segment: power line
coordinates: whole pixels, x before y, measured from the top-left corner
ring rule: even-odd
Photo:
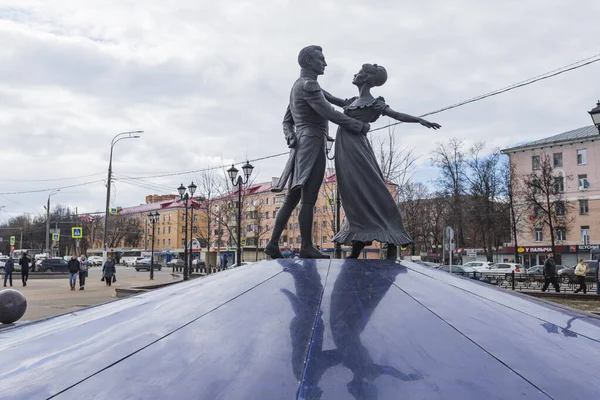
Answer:
[[[66,186],[50,188],[22,191],[8,192],[0,193],[0,196],[7,195],[25,194],[30,193],[35,193],[51,191],[56,190],[76,187],[88,185],[95,183],[102,182],[104,182],[103,178],[102,180],[98,180],[86,182],[79,184],[70,185]]]
[[[85,178],[97,176],[106,174],[103,172],[99,173],[96,173],[92,174],[73,177],[58,178],[52,179],[0,179],[0,181],[5,182],[50,182],[57,181],[72,180]]]
[[[544,80],[557,76],[566,72],[569,72],[583,67],[600,61],[600,53],[595,55],[568,65],[523,81],[517,83],[476,97],[427,113],[420,116],[423,117],[435,114],[478,101],[519,88]],[[381,127],[369,130],[370,132],[374,132],[404,123],[402,122],[396,122]]]

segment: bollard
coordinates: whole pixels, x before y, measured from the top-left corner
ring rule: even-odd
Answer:
[[[512,283],[511,281],[512,285],[512,289],[514,292],[515,288],[515,274],[514,270],[512,272],[511,270]]]

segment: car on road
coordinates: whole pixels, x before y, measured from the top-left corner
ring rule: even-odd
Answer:
[[[122,264],[126,266],[127,267],[135,267],[135,264],[139,261],[144,259],[146,257],[140,257],[124,257],[122,260]]]
[[[452,273],[478,280],[481,279],[482,274],[474,269],[470,267],[462,265],[452,265]],[[450,272],[450,265],[444,265],[440,267],[439,266],[438,270],[448,272]]]
[[[529,275],[543,275],[543,271],[544,267],[543,265],[536,265],[532,267],[531,267],[526,270],[526,273]]]
[[[143,259],[136,261],[135,268],[136,271],[145,270],[149,271],[151,268],[151,259],[149,258],[143,258]],[[156,270],[161,271],[162,267],[163,266],[159,263],[155,261],[154,264],[154,270]]]
[[[8,256],[0,256],[0,274],[4,273],[5,268],[5,264],[8,259]],[[14,272],[21,272],[21,267],[19,264],[19,259],[15,258],[13,258],[14,264]],[[36,266],[30,266],[30,272],[38,271],[37,267],[37,263]]]
[[[489,270],[496,263],[485,261],[474,261],[463,264],[463,266],[467,266],[474,269],[479,272],[481,272],[485,270]]]
[[[184,266],[184,262],[183,259],[175,258],[174,259],[170,260],[167,264],[168,267],[175,267],[180,268]]]
[[[93,266],[102,266],[103,262],[103,258],[99,256],[91,256],[87,259],[92,265]]]
[[[37,270],[41,272],[68,272],[68,262],[62,258],[50,258],[46,259],[43,259],[38,269]]]
[[[569,267],[557,266],[557,273],[559,277],[559,281],[566,284],[569,283],[574,283],[577,281],[575,273],[575,266]],[[588,268],[588,272],[586,274],[586,281],[595,281],[596,265],[597,261],[593,260],[588,260],[584,262]]]
[[[526,271],[522,264],[510,263],[498,263],[493,265],[488,269],[481,270],[480,272],[485,275],[510,275],[513,271],[517,274],[525,274]]]

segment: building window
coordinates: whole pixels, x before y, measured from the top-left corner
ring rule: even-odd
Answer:
[[[583,190],[589,188],[589,183],[587,179],[587,174],[581,174],[579,175],[578,176],[578,188],[579,190]]]
[[[168,220],[170,223],[171,219],[171,214],[168,214]]]
[[[268,219],[270,218],[269,213],[269,211],[266,211],[265,214],[265,218]]]
[[[541,228],[536,228],[535,231],[535,241],[538,242],[542,242],[543,240],[543,232]]]
[[[327,211],[327,207],[328,206],[324,205],[322,207],[322,212],[324,215]]]
[[[540,216],[541,208],[539,205],[534,205],[533,212],[535,218],[538,218]]]
[[[265,200],[267,205],[269,204],[269,198],[265,198],[267,199]]]
[[[290,245],[293,245],[294,243],[294,239],[290,237],[289,242],[290,240]]]
[[[589,206],[587,198],[582,200],[579,200],[579,214],[582,215],[587,215],[589,212]]]
[[[297,236],[296,241],[296,242],[299,246],[301,243],[301,236]]]
[[[162,243],[163,245],[164,246],[166,242],[166,240],[165,239],[161,240],[164,242]]]
[[[564,178],[561,176],[557,176],[559,177],[554,177],[554,189],[555,193],[563,193],[565,189],[564,188]]]
[[[288,229],[291,230],[293,229],[293,224],[291,223],[289,223],[289,225]]]
[[[194,227],[193,228],[193,233],[196,234],[198,233],[198,227],[196,226]]]
[[[581,241],[585,244],[589,244],[590,242],[590,231],[589,226],[581,226]]]
[[[577,164],[580,165],[586,165],[587,163],[587,153],[586,149],[581,149],[577,150]]]
[[[315,220],[313,223],[313,230],[316,231],[318,227],[318,224]],[[316,243],[316,240],[313,241]]]
[[[284,197],[282,196],[277,196],[275,199],[275,204],[279,204],[284,202],[283,201]]]
[[[198,222],[198,216],[196,215],[194,215],[194,221],[197,222]]]
[[[532,156],[532,170],[536,170],[540,169],[540,156],[538,155],[534,156]]]
[[[555,168],[559,167],[563,167],[563,160],[562,153],[554,153],[553,156],[553,164]]]
[[[327,227],[327,223],[326,221],[322,221],[321,227],[325,229]]]
[[[158,239],[157,238],[156,243],[157,246],[160,245],[160,239]]]
[[[539,194],[541,191],[541,183],[539,179],[535,178],[532,183],[533,187],[533,193],[535,194]]]
[[[185,245],[185,239],[181,239],[181,246],[184,247]]]
[[[322,243],[326,243],[327,241],[327,236],[322,236]]]
[[[161,233],[165,234],[166,230],[164,226],[163,228],[163,232]]]
[[[182,232],[180,233],[185,234],[185,227],[182,227]]]
[[[555,204],[555,211],[557,216],[564,216],[565,214],[565,203],[562,201],[557,201]]]
[[[169,225],[168,230],[169,235],[171,232],[171,228]]]
[[[556,231],[557,240],[562,241],[566,241],[566,229],[562,227],[558,227]]]
[[[171,240],[169,237],[168,242],[169,247],[171,244]]]
[[[299,208],[296,208],[295,212],[296,218],[299,214]]]

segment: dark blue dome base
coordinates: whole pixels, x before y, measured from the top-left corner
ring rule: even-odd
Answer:
[[[106,304],[0,332],[0,397],[14,399],[258,399],[539,399],[592,399],[600,392],[600,350],[600,321],[588,314],[571,310],[413,264],[357,260],[279,260],[265,261]]]

